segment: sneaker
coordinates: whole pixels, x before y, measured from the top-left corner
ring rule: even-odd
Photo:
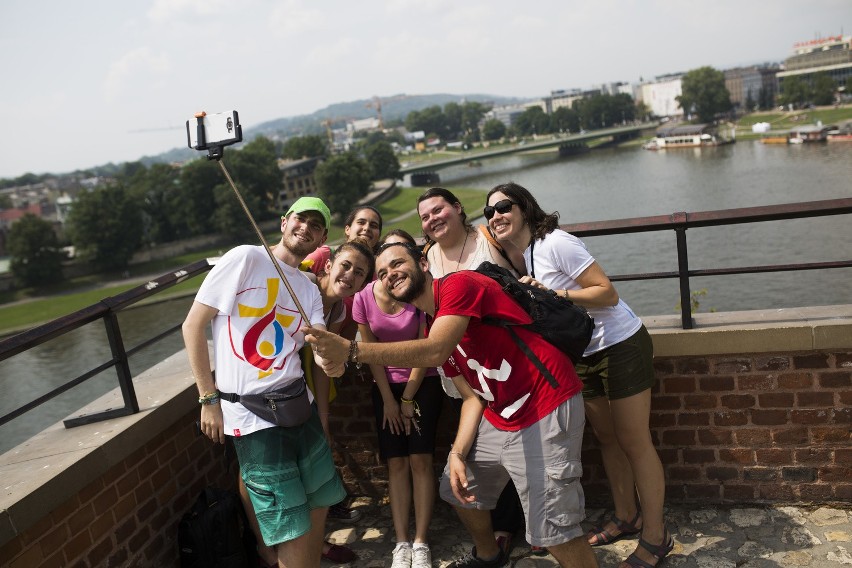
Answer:
[[[392,561],[391,568],[410,568],[412,565],[412,551],[411,544],[407,542],[398,542],[392,553]]]
[[[424,544],[418,546],[416,545],[412,550],[411,568],[432,568],[432,562],[430,548]]]
[[[340,503],[335,505],[330,506],[328,510],[327,518],[347,523],[355,523],[362,519],[363,514],[359,510],[347,507]]]
[[[490,561],[486,561],[476,557],[476,547],[474,546],[471,552],[449,564],[447,568],[508,568],[512,565],[510,560],[501,549],[498,557]]]

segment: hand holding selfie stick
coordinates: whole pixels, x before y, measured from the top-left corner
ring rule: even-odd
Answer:
[[[198,150],[208,150],[208,159],[217,161],[256,233],[264,250],[265,250],[296,306],[307,327],[312,327],[310,320],[303,308],[279,264],[265,240],[249,209],[221,159],[224,151],[224,146],[238,142],[242,140],[242,130],[239,124],[237,112],[233,110],[232,115],[228,115],[221,125],[214,118],[218,115],[208,115],[203,111],[195,114],[196,124],[194,139],[190,121],[187,121],[187,131],[189,147]],[[217,126],[224,126],[219,129],[224,138],[214,137],[216,142],[208,142],[211,130],[215,135]]]

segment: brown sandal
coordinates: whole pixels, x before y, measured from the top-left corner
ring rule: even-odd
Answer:
[[[632,568],[654,568],[659,565],[674,548],[674,541],[667,529],[664,534],[664,538],[662,543],[658,545],[654,545],[646,541],[640,537],[638,542],[639,546],[645,549],[656,558],[656,562],[652,565],[638,557],[635,552],[626,558],[623,562]]]
[[[627,537],[641,532],[641,528],[635,526],[640,519],[641,511],[637,511],[635,517],[630,521],[624,521],[620,519],[614,514],[605,522],[589,531],[586,535],[590,545],[594,547],[611,544]],[[612,522],[620,533],[613,534],[604,529],[608,521]]]

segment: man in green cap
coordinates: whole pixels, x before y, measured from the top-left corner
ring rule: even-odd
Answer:
[[[215,442],[224,443],[227,435],[233,441],[243,479],[254,508],[265,544],[275,547],[281,565],[319,567],[327,507],[343,500],[345,491],[336,469],[314,404],[308,421],[293,427],[276,426],[239,403],[227,401],[220,392],[243,396],[270,392],[304,379],[299,354],[305,336],[298,330],[306,324],[262,246],[241,245],[227,252],[207,275],[183,324],[183,335],[199,394],[202,433]],[[320,291],[298,267],[304,257],[326,241],[331,214],[320,198],[302,196],[288,210],[281,220],[281,240],[270,248],[313,327],[325,329]],[[205,329],[212,324],[216,377],[212,375]]]

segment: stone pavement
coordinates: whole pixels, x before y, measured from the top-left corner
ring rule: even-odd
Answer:
[[[724,506],[719,505],[693,506],[668,506],[666,513],[667,525],[675,540],[675,548],[662,564],[669,568],[780,568],[839,568],[852,565],[852,505],[840,507]],[[328,523],[329,538],[332,542],[349,544],[358,555],[359,559],[343,567],[374,568],[389,566],[394,537],[389,507],[386,503],[378,504],[362,497],[351,504],[365,514],[357,525],[348,526],[334,521]],[[430,542],[434,568],[444,568],[454,559],[470,549],[472,545],[468,535],[449,506],[438,499],[430,529]],[[516,535],[512,553],[513,567],[518,568],[548,568],[557,565],[551,556],[535,557],[521,535]],[[636,546],[636,537],[595,549],[600,568],[616,567]],[[596,523],[609,512],[603,509],[587,509],[588,523]],[[336,566],[323,560],[323,568]]]

